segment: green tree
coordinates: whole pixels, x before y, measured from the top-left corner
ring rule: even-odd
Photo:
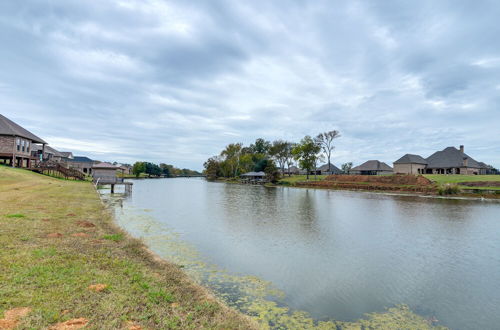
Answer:
[[[284,170],[286,163],[287,165],[287,160],[291,158],[292,143],[282,140],[277,140],[272,142],[272,144],[269,150],[269,154],[276,160],[279,165],[281,172],[282,175],[284,175]]]
[[[349,162],[342,164],[341,167],[343,173],[345,174],[349,174],[350,171],[352,167],[353,163],[352,162]]]
[[[317,163],[320,158],[319,154],[321,150],[320,145],[313,140],[310,136],[305,136],[300,143],[293,148],[292,153],[294,157],[299,163],[299,167],[307,171],[307,181],[309,178],[309,174],[311,170],[316,169]]]
[[[141,173],[145,173],[146,169],[146,166],[144,162],[135,162],[132,169],[132,173],[137,177],[139,177]]]
[[[250,145],[250,149],[251,149],[253,153],[257,154],[261,154],[266,155],[268,154],[271,147],[271,142],[269,141],[267,141],[261,138],[257,138],[259,139],[256,139],[255,143]]]
[[[162,174],[162,170],[161,169],[158,165],[148,162],[146,163],[145,164],[145,173],[148,174],[149,177],[154,176],[159,176]]]
[[[171,177],[172,176],[171,171],[172,165],[169,165],[161,162],[159,166],[161,170],[163,175],[167,177]]]
[[[264,171],[266,175],[266,180],[273,183],[277,182],[280,178],[280,173],[274,162],[272,160],[268,160],[270,161],[267,161],[266,166],[264,169]]]
[[[331,172],[331,163],[330,161],[332,152],[335,147],[334,147],[333,143],[334,139],[338,138],[341,136],[339,132],[340,131],[334,130],[326,132],[320,134],[316,136],[315,141],[320,146],[328,161],[328,171]]]
[[[225,165],[222,166],[227,177],[235,177],[238,175],[239,165],[242,147],[242,143],[234,143],[229,145],[219,154],[223,157]]]
[[[218,158],[216,157],[211,157],[203,164],[204,168],[205,168],[204,173],[207,177],[207,179],[212,180],[216,179],[219,177],[220,171],[220,162]]]

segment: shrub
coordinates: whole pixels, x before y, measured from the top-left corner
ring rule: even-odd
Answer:
[[[447,195],[458,194],[460,191],[459,186],[455,184],[451,184],[447,183],[438,187],[438,194],[441,195]]]

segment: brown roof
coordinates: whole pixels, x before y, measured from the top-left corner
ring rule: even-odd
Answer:
[[[97,169],[118,169],[118,167],[109,163],[105,162],[101,162],[101,163],[96,164],[92,166],[92,168]]]
[[[428,163],[424,158],[418,155],[411,154],[407,154],[405,155],[393,163],[396,164],[424,164],[424,165]]]
[[[377,160],[370,160],[362,164],[351,169],[351,171],[391,171],[393,170],[390,166],[383,162],[381,162]]]
[[[0,135],[17,136],[25,138],[30,140],[35,143],[46,143],[45,141],[27,130],[12,121],[4,116],[0,114]]]
[[[475,160],[466,154],[454,147],[448,147],[443,150],[436,152],[427,158],[428,164],[427,168],[458,168],[464,166],[464,160],[467,159],[467,167],[474,168],[481,168],[481,165]]]

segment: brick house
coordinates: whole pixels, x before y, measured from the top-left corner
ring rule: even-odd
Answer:
[[[462,144],[458,149],[454,147],[448,147],[440,151],[434,153],[425,159],[420,156],[416,155],[407,154],[394,162],[394,172],[401,174],[465,174],[467,175],[486,174],[487,168],[485,164],[477,161],[464,152],[464,147]]]
[[[349,171],[349,174],[362,175],[377,175],[392,174],[393,170],[390,166],[383,162],[381,162],[377,160],[370,160],[360,165],[353,168]]]
[[[31,154],[32,148],[36,145],[40,145],[42,157],[47,143],[47,142],[0,114],[0,163],[1,163],[15,167],[29,167],[37,161],[37,158]]]

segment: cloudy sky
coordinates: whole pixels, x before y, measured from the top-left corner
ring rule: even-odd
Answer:
[[[172,163],[180,167],[201,169],[204,160],[232,142],[252,143],[256,138],[300,140],[303,136],[334,129],[342,132],[332,159],[335,164],[377,159],[391,163],[405,153],[417,153],[425,157],[448,146],[464,144],[467,153],[478,160],[500,167],[500,1],[314,1],[300,0],[278,1],[195,1],[131,0],[99,1],[63,0],[57,1],[26,0],[0,2],[0,112],[45,139],[54,147],[99,159],[129,162],[140,160]]]

